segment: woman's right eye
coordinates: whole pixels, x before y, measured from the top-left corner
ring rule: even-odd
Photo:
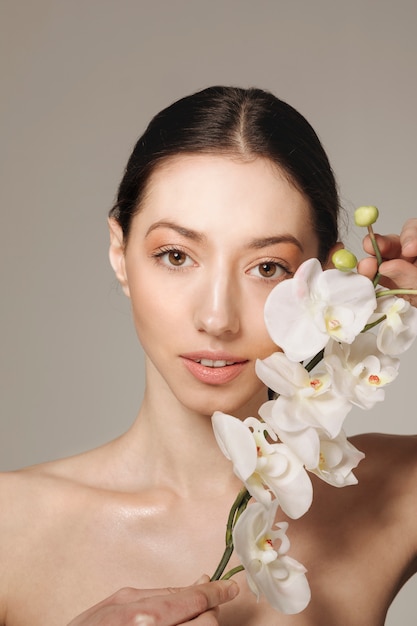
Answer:
[[[172,249],[161,250],[157,253],[155,255],[158,261],[169,268],[179,268],[190,267],[194,265],[194,262],[188,254],[181,250],[172,248]]]

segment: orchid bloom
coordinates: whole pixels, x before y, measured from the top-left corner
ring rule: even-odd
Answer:
[[[286,532],[288,526],[286,522],[274,524],[278,504],[276,500],[271,507],[266,508],[261,504],[256,502],[250,505],[241,515],[237,521],[233,533],[233,538],[235,549],[245,569],[249,586],[258,599],[262,593],[273,608],[285,614],[293,614],[301,612],[309,603],[311,595],[307,579],[305,575],[306,570],[303,565],[286,554],[290,545]],[[274,530],[274,525],[279,530]]]
[[[331,437],[335,437],[340,431],[343,421],[351,408],[350,403],[333,389],[331,375],[323,368],[309,373],[301,364],[290,361],[284,353],[276,352],[265,359],[256,361],[256,372],[259,378],[269,387],[279,394],[274,408],[269,423],[279,437],[283,431],[296,432],[308,427],[321,428]]]
[[[286,444],[291,451],[298,457],[308,470],[316,468],[320,460],[320,432],[319,428],[306,425],[297,421],[292,430],[287,430],[280,428],[281,408],[281,403],[277,402],[283,399],[279,399],[266,402],[259,408],[259,415],[272,429],[278,436],[281,441]]]
[[[286,431],[276,428],[276,422],[273,417],[274,409],[279,413],[280,407],[275,405],[277,401],[270,401],[263,404],[260,408],[259,413],[266,423],[273,424],[276,429],[281,440],[292,450],[305,466],[309,470],[331,485],[339,487],[356,484],[356,479],[352,471],[364,456],[362,452],[358,451],[347,439],[343,429],[334,437],[330,437],[324,430],[318,427],[306,427],[297,431]]]
[[[365,456],[362,452],[356,449],[347,439],[344,431],[342,431],[336,438],[331,439],[323,435],[320,440],[320,458],[318,466],[311,471],[324,481],[336,487],[342,487],[355,484],[358,482],[352,471]]]
[[[406,351],[411,346],[417,335],[417,309],[410,304],[407,300],[393,296],[387,296],[376,299],[378,306],[370,321],[377,319],[385,315],[386,319],[380,323],[378,327],[377,344],[378,349],[383,353],[392,356],[400,354]]]
[[[325,347],[330,338],[350,344],[361,331],[376,307],[375,291],[372,283],[368,278],[353,272],[345,273],[335,269],[323,271],[320,262],[316,259],[309,259],[300,265],[292,278],[278,283],[270,293],[265,304],[264,316],[267,329],[274,343],[282,349],[291,361],[302,361],[313,356]]]
[[[271,502],[271,492],[277,499],[282,509],[289,517],[297,518],[303,515],[311,505],[312,499],[312,487],[310,479],[301,462],[293,452],[283,443],[269,443],[265,436],[265,431],[272,439],[276,439],[276,435],[270,430],[266,424],[255,418],[248,418],[243,422],[237,418],[220,412],[215,412],[212,417],[212,422],[215,436],[218,444],[224,455],[232,461],[235,474],[242,480],[250,494],[265,506],[269,506]]]
[[[350,345],[344,345],[333,342],[326,347],[324,359],[327,366],[333,373],[334,387],[343,398],[364,409],[370,409],[378,402],[383,401],[385,396],[384,386],[394,380],[398,374],[399,360],[381,353],[377,348],[375,335],[367,331],[356,338],[355,342]]]

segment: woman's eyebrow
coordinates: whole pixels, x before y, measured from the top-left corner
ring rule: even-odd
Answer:
[[[186,228],[175,223],[170,221],[165,220],[161,220],[151,225],[147,231],[145,237],[146,237],[153,231],[159,228],[168,228],[173,230],[177,232],[181,235],[188,238],[198,242],[203,242],[207,238],[203,234],[191,229]]]
[[[207,239],[205,235],[197,231],[190,229],[168,220],[161,220],[151,225],[147,231],[145,237],[158,228],[168,228],[173,230],[183,236],[199,243],[206,241]],[[273,245],[284,243],[290,243],[298,247],[303,252],[304,250],[302,245],[299,240],[292,235],[288,234],[281,234],[283,235],[270,236],[263,238],[257,238],[251,239],[248,243],[248,247],[251,248],[259,249]]]
[[[304,251],[303,247],[301,243],[298,239],[293,236],[289,234],[283,234],[281,235],[271,236],[263,238],[258,238],[252,239],[249,243],[249,247],[258,249],[266,247],[277,244],[286,243],[291,243],[297,246],[302,252]]]

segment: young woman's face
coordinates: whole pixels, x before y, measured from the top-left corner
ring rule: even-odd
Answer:
[[[118,265],[118,275],[131,302],[137,332],[146,354],[148,384],[166,388],[184,407],[209,416],[216,409],[244,417],[253,413],[266,399],[266,390],[255,374],[255,361],[270,354],[277,349],[268,336],[263,319],[263,309],[266,298],[276,284],[292,276],[302,261],[317,255],[318,243],[312,229],[308,202],[270,161],[260,158],[247,162],[220,155],[186,155],[173,158],[157,169],[150,180],[148,192],[140,212],[134,217],[124,257],[114,254],[113,265]]]

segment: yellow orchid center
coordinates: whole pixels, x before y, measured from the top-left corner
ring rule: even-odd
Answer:
[[[329,319],[328,321],[327,319],[327,324],[328,330],[333,331],[341,327],[340,321],[336,319]]]
[[[369,384],[374,385],[379,385],[381,381],[380,380],[379,376],[374,374],[369,376],[368,379]]]

